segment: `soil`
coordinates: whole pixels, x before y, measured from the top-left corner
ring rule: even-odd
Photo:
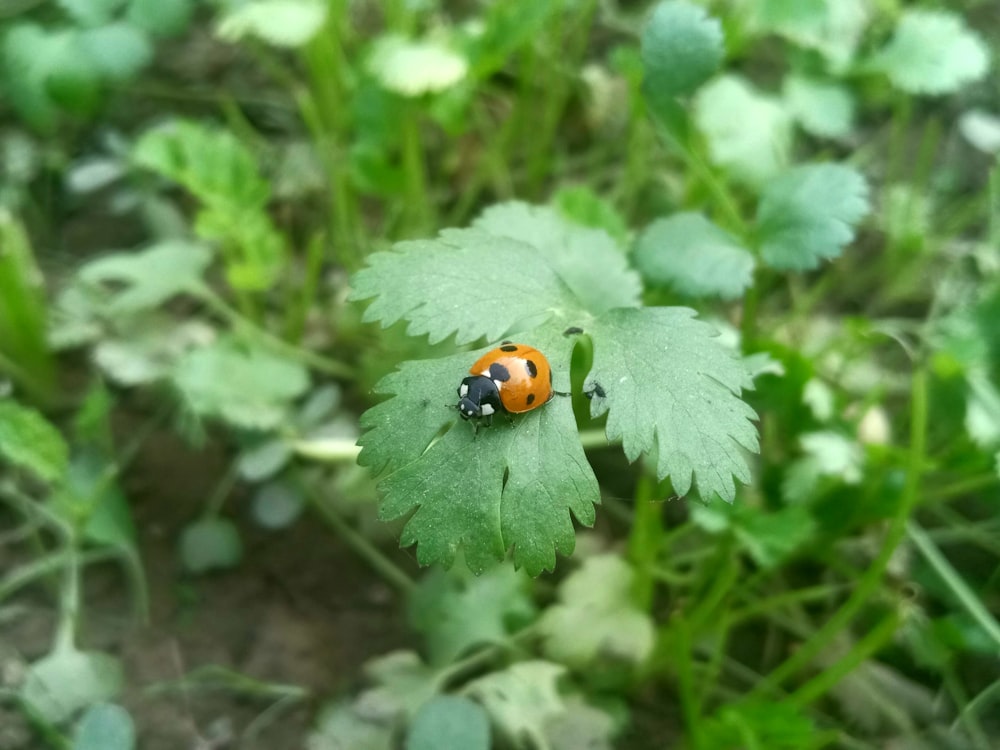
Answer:
[[[358,688],[362,663],[374,656],[414,645],[396,594],[312,515],[306,513],[294,526],[279,532],[258,530],[244,516],[238,491],[225,506],[239,525],[245,546],[243,563],[232,572],[192,577],[181,572],[175,546],[182,526],[197,518],[213,488],[226,469],[226,457],[216,445],[197,452],[166,431],[147,440],[123,479],[132,506],[151,598],[149,624],[137,624],[127,582],[115,564],[88,566],[85,575],[85,601],[80,646],[117,654],[124,662],[128,687],[120,700],[136,721],[142,750],[292,750],[303,747],[313,717],[322,700]],[[4,603],[7,616],[0,620],[0,683],[9,683],[26,664],[44,655],[50,647],[55,619],[53,591],[39,584]],[[230,687],[180,686],[178,681],[193,670],[210,665],[222,666],[263,682],[307,688],[310,698],[270,708],[278,699],[241,694]],[[17,712],[0,708],[0,746],[5,750],[34,750],[45,746]],[[0,548],[0,570],[16,562]],[[389,550],[404,566],[415,567],[403,554]]]

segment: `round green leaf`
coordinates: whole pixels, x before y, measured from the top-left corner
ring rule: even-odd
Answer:
[[[716,296],[728,299],[738,298],[751,283],[754,266],[753,256],[733,237],[698,213],[681,213],[654,222],[642,233],[635,247],[634,258],[637,267],[646,279],[655,284],[669,286],[684,294],[695,296]]]
[[[165,37],[179,34],[187,28],[193,9],[193,0],[132,0],[127,11],[127,18],[129,22],[157,37]]]
[[[115,697],[121,690],[123,678],[121,665],[115,657],[101,652],[84,652],[71,648],[63,648],[55,651],[32,664],[20,689],[20,697],[29,711],[51,723],[60,723],[85,706]]]
[[[234,568],[242,558],[242,543],[237,529],[233,523],[226,519],[215,517],[200,520],[187,526],[182,533],[180,541],[180,554],[182,563],[185,569],[193,573],[200,573],[218,569]]]
[[[119,705],[107,703],[101,703],[90,706],[77,725],[71,750],[132,750],[135,746],[135,726],[129,713]]]
[[[286,481],[275,481],[262,486],[254,495],[252,503],[252,512],[255,521],[263,527],[271,529],[279,529],[287,527],[295,521],[300,515],[305,506],[305,498],[300,488]]]
[[[406,750],[490,750],[490,735],[489,722],[485,711],[477,704],[466,698],[458,696],[442,695],[434,698],[425,704],[417,713],[410,727],[405,744]]]
[[[657,5],[642,34],[641,49],[644,68],[644,87],[646,94],[655,100],[689,94],[718,70],[724,56],[723,35],[719,21],[708,16],[703,8],[680,0],[670,0]]]
[[[838,84],[790,74],[784,81],[783,96],[789,110],[804,130],[817,137],[834,138],[842,138],[849,135],[853,127],[854,113],[854,101],[848,89]]]
[[[128,23],[116,23],[83,31],[80,35],[80,43],[86,55],[104,79],[114,81],[123,81],[132,78],[152,60],[153,54],[152,46],[144,31]]]

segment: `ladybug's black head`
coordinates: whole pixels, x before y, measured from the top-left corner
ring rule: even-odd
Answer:
[[[498,387],[494,381],[487,377],[481,376],[469,376],[464,379],[458,389],[459,401],[456,407],[463,419],[491,419],[493,415],[502,409]]]

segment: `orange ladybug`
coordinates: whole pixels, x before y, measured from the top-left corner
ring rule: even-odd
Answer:
[[[464,420],[484,420],[487,426],[491,425],[493,415],[498,412],[514,414],[530,411],[548,403],[556,393],[553,389],[551,368],[547,359],[540,351],[530,346],[504,341],[500,346],[484,355],[471,366],[469,376],[463,379],[458,389],[459,401],[456,407]]]

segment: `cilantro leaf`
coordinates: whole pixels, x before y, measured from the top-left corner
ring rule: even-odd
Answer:
[[[433,38],[419,41],[411,41],[399,35],[389,34],[376,41],[369,63],[370,71],[386,89],[404,96],[414,97],[446,90],[462,81],[468,73],[468,63],[465,58],[451,48],[444,42]]]
[[[0,399],[0,455],[13,464],[26,468],[45,481],[54,481],[64,474],[68,466],[68,446],[58,430],[39,413],[8,399]]]
[[[596,314],[615,306],[635,306],[639,300],[639,281],[612,240],[604,231],[575,226],[550,209],[514,202],[489,208],[470,229],[442,231],[437,239],[397,243],[392,251],[369,255],[368,266],[353,275],[351,300],[373,299],[362,319],[381,322],[384,327],[405,318],[410,336],[427,334],[432,344],[455,334],[457,343],[466,343],[481,338],[497,339],[516,327],[535,327],[556,318],[568,321],[585,313]]]
[[[480,573],[514,547],[514,562],[533,575],[554,567],[556,552],[570,553],[575,541],[570,512],[583,524],[592,525],[599,496],[596,480],[577,438],[575,421],[569,401],[558,397],[545,407],[514,418],[508,426],[502,418],[475,437],[471,426],[459,422],[456,412],[442,407],[456,402],[455,389],[469,366],[484,350],[426,362],[409,362],[375,388],[395,394],[394,398],[365,413],[361,424],[372,429],[361,438],[360,463],[387,471],[378,485],[383,496],[379,516],[388,521],[411,514],[400,539],[404,546],[417,543],[417,558],[423,564],[438,562],[450,567],[460,548],[470,569]],[[566,388],[572,340],[557,335],[546,341],[541,334],[523,341],[549,353],[556,388]],[[448,424],[451,428],[438,441],[431,441]]]
[[[326,5],[320,0],[255,0],[248,3],[239,4],[223,16],[217,27],[217,34],[223,40],[234,42],[250,35],[278,47],[299,47],[311,40],[321,29],[326,19],[327,11]]]
[[[489,722],[485,712],[479,705],[462,696],[445,695],[433,698],[418,711],[409,729],[406,740],[406,750],[490,750]]]
[[[753,256],[733,237],[700,214],[694,213],[680,213],[664,219],[659,219],[646,228],[636,243],[634,254],[635,261],[645,278],[653,283],[669,285],[681,293],[696,296],[717,296],[727,299],[738,298],[751,283],[755,262]]]
[[[477,699],[484,706],[498,728],[519,747],[523,746],[523,740],[532,738],[534,746],[545,747],[544,728],[547,721],[564,713],[565,707],[557,689],[556,681],[565,671],[564,667],[540,660],[519,662],[500,672],[495,672],[471,682],[463,692]]]
[[[375,298],[364,313],[364,322],[379,320],[384,327],[403,319],[409,321],[407,333],[414,336],[428,334],[431,344],[455,334],[457,343],[466,343],[484,337],[495,340],[522,321],[545,322],[561,309],[575,307],[571,295],[554,270],[540,258],[537,249],[522,241],[493,235],[478,229],[444,230],[436,240],[420,240],[398,243],[392,251],[374,253],[368,257],[368,266],[352,276],[352,300]],[[495,269],[519,269],[517,274],[496,273]]]
[[[126,285],[124,289],[116,292],[107,307],[112,314],[129,313],[156,307],[176,295],[197,288],[201,283],[201,276],[210,264],[210,254],[204,246],[189,241],[169,240],[137,253],[124,253],[108,256],[89,263],[80,270],[80,278],[88,284],[97,284],[113,282]]]
[[[868,186],[861,174],[851,167],[838,164],[814,164],[793,168],[772,181],[765,188],[757,211],[757,228],[762,259],[773,268],[784,270],[809,270],[817,267],[821,260],[837,257],[854,236],[854,227],[869,211]]]
[[[233,425],[250,429],[266,429],[278,426],[285,417],[291,401],[303,394],[309,386],[308,373],[299,363],[279,357],[261,349],[241,347],[236,341],[224,339],[211,346],[193,350],[185,354],[177,363],[172,374],[173,383],[191,410],[200,416],[221,418]]]
[[[416,629],[424,633],[427,640],[429,659],[432,664],[447,664],[475,644],[500,642],[508,633],[508,623],[515,622],[527,623],[536,611],[526,589],[529,579],[509,566],[500,566],[476,577],[458,572],[445,572],[437,568],[423,578],[410,599],[410,619]]]
[[[788,108],[804,130],[814,136],[828,138],[842,138],[847,136],[853,128],[855,104],[850,91],[845,87],[836,83],[793,74],[786,77],[783,83],[783,96]]]
[[[602,658],[611,658],[639,664],[651,653],[654,643],[654,628],[649,615],[636,607],[631,598],[633,571],[623,559],[616,555],[602,555],[587,559],[579,570],[568,577],[560,587],[559,603],[547,609],[539,624],[544,640],[545,654],[553,660],[581,670]]]
[[[792,136],[791,117],[779,99],[758,92],[747,80],[737,75],[722,75],[701,89],[694,100],[694,119],[699,129],[705,136],[712,161],[725,169],[734,178],[756,186],[780,171],[788,162]],[[740,113],[738,118],[734,117],[733,112]]]
[[[688,95],[708,79],[720,66],[724,55],[723,36],[720,23],[716,19],[708,17],[703,8],[681,0],[672,0],[658,4],[642,32],[641,51],[645,77],[644,86],[648,94],[655,99]]]
[[[936,95],[954,92],[965,85],[980,79],[986,74],[989,66],[989,51],[982,39],[966,25],[960,16],[948,12],[916,9],[904,12],[889,43],[874,59],[875,67],[885,72],[894,85],[908,93]]]
[[[519,202],[511,202],[488,208],[473,225],[496,236],[519,240],[536,248],[572,292],[579,305],[594,315],[615,307],[633,307],[640,303],[641,286],[637,274],[628,267],[625,257],[609,234],[602,230],[583,227],[569,222],[552,209]]]
[[[594,418],[608,412],[606,431],[610,440],[621,439],[625,454],[631,462],[644,452],[656,457],[658,478],[670,477],[677,494],[686,494],[692,486],[692,474],[700,492],[706,499],[714,492],[730,502],[736,497],[732,475],[744,483],[750,481],[750,472],[741,449],[756,451],[758,446],[753,410],[739,398],[740,389],[752,389],[752,381],[742,362],[727,348],[711,338],[716,334],[709,324],[693,319],[694,311],[686,308],[613,309],[593,323],[590,331],[594,341],[594,365],[584,384],[585,391],[592,394],[591,411]]]

